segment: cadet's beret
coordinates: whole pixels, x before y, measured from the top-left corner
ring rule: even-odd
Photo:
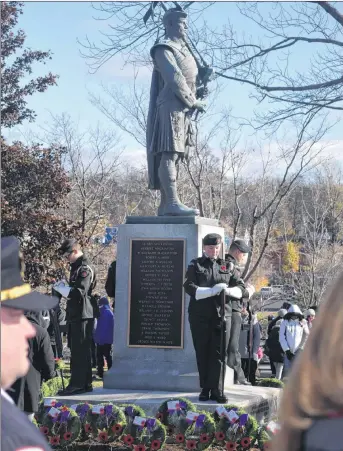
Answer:
[[[217,245],[222,243],[222,237],[218,234],[214,233],[210,233],[205,236],[203,240],[203,245]]]
[[[58,251],[62,256],[69,254],[73,251],[73,246],[78,242],[74,239],[66,239],[62,244]]]
[[[232,244],[238,248],[242,253],[250,253],[251,251],[250,247],[246,244],[244,240],[240,239],[236,239]]]

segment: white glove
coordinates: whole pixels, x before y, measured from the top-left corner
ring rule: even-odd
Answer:
[[[255,292],[256,291],[254,286],[250,284],[249,283],[246,287],[246,289],[249,293],[249,300]]]
[[[237,287],[227,287],[225,290],[225,294],[232,297],[236,299],[241,299],[242,297],[242,291],[240,287],[236,286]]]
[[[258,355],[259,354],[255,353],[253,355],[253,361],[254,359],[257,363],[258,359]]]
[[[224,283],[219,283],[212,287],[198,287],[196,291],[195,298],[196,300],[203,299],[214,296],[218,295],[221,291],[227,287],[228,286]]]
[[[71,289],[69,285],[68,285],[63,281],[59,281],[61,282],[58,282],[53,286],[54,290],[61,294],[63,298],[68,298],[69,293]]]

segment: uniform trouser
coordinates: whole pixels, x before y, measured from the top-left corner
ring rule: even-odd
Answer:
[[[244,372],[241,367],[241,357],[239,351],[239,340],[241,328],[242,321],[241,312],[232,312],[231,322],[229,320],[229,328],[227,329],[227,333],[229,336],[229,341],[227,349],[228,357],[228,366],[234,370],[235,374],[235,380],[238,380],[240,382],[245,380]]]
[[[195,350],[201,388],[210,389],[219,389],[220,385],[220,378],[222,366],[221,355],[220,350],[221,352],[221,322],[219,317],[210,318],[198,316],[189,315],[189,319],[193,342]],[[227,349],[229,339],[229,335],[225,333],[225,349]],[[230,317],[226,322],[226,328],[228,329],[231,321]],[[224,357],[226,358],[225,352],[223,352]],[[225,364],[223,369],[225,372]]]
[[[274,362],[270,360],[270,364],[272,375],[275,375],[276,373],[276,366]]]
[[[92,348],[91,350],[92,342],[92,336],[94,321],[93,319],[87,319],[81,321],[70,323],[70,335],[71,357],[71,373],[70,386],[77,388],[85,388],[92,384]]]

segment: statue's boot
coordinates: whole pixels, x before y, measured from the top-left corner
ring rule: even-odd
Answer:
[[[157,212],[158,216],[162,216],[164,215],[164,211],[166,203],[166,197],[163,189],[161,185],[160,190],[160,204]]]
[[[161,205],[164,205],[163,214],[165,216],[199,216],[199,210],[190,208],[180,202],[177,192],[176,179],[176,171],[174,155],[163,154],[158,171],[161,187],[161,204],[158,211],[162,211]],[[164,192],[164,196],[162,204],[162,192]]]

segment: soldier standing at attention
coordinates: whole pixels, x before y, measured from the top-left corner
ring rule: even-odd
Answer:
[[[227,349],[230,336],[232,309],[232,299],[240,299],[249,295],[245,287],[243,280],[238,277],[231,266],[227,266],[224,260],[219,257],[222,243],[221,235],[213,233],[205,236],[203,240],[203,256],[192,260],[188,267],[184,285],[186,293],[190,295],[189,314],[189,321],[195,350],[200,382],[201,392],[199,396],[200,401],[214,400],[220,403],[227,403],[227,398],[221,392],[219,388],[222,363],[220,351],[221,331],[221,303],[220,294],[224,289],[226,294],[225,313],[226,332],[225,337],[226,344],[225,349]]]
[[[95,273],[87,258],[83,253],[80,246],[75,239],[67,239],[63,243],[59,250],[60,254],[68,260],[70,264],[70,277],[69,286],[60,281],[54,286],[54,290],[58,292],[67,299],[66,319],[69,326],[69,336],[71,352],[71,376],[69,386],[60,394],[67,395],[72,395],[92,391],[92,336],[94,324],[95,310],[92,299],[92,291],[96,285],[96,278]]]

